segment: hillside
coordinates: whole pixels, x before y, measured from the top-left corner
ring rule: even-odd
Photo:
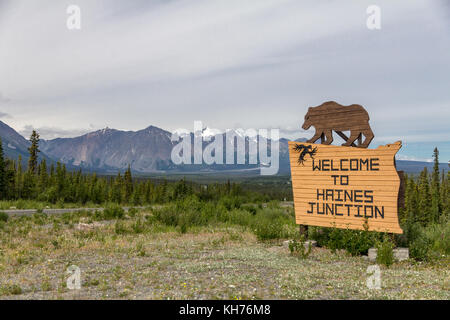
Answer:
[[[259,165],[244,164],[222,165],[174,165],[171,160],[171,152],[175,143],[171,141],[171,133],[151,125],[145,129],[137,131],[124,131],[108,128],[89,133],[80,137],[70,138],[61,138],[50,140],[41,140],[40,145],[41,152],[40,156],[50,162],[60,161],[72,169],[82,168],[86,171],[94,171],[102,173],[114,173],[125,170],[129,164],[135,173],[146,174],[185,174],[191,173],[212,174],[225,173],[235,175],[251,176],[259,174]],[[27,162],[29,141],[6,124],[0,121],[0,137],[2,138],[5,155],[10,158],[16,159],[20,156]],[[430,170],[434,164],[427,162],[397,160],[397,168],[408,173],[419,173],[425,166]],[[288,147],[288,140],[283,138],[279,142],[280,150],[280,175],[289,175],[290,171]],[[205,129],[203,146],[204,148],[216,139],[209,135],[210,130]],[[249,137],[246,138],[245,159],[248,164],[248,147]],[[440,170],[448,170],[448,164],[440,164]],[[222,135],[225,156],[226,150],[226,136]],[[242,135],[240,131],[234,131],[237,136]],[[237,149],[235,145],[234,154],[237,159]],[[297,141],[304,141],[307,139],[300,139]]]

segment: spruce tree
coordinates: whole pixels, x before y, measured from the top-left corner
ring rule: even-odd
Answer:
[[[431,221],[435,222],[439,221],[440,212],[441,208],[440,189],[440,183],[439,156],[439,152],[437,148],[435,148],[433,154],[433,158],[434,162],[433,171],[431,179],[431,217]]]
[[[425,167],[423,171],[420,174],[418,186],[418,221],[425,225],[429,223],[431,219],[431,195],[429,181],[429,177],[427,168]]]
[[[0,200],[4,200],[6,198],[7,186],[7,181],[6,162],[4,156],[3,147],[1,137],[0,139]]]
[[[413,178],[408,178],[407,176],[407,182],[405,200],[405,205],[406,217],[408,224],[412,224],[418,221],[417,212],[418,203],[418,199],[417,186]]]
[[[28,149],[30,157],[29,156],[28,167],[28,171],[33,174],[36,174],[37,170],[38,162],[38,153],[40,152],[39,147],[39,135],[34,129],[33,131],[30,138],[31,145]]]
[[[17,167],[15,180],[16,190],[16,199],[21,199],[22,194],[23,182],[23,175],[22,162],[22,158],[19,154]]]
[[[124,179],[125,195],[125,199],[126,203],[130,203],[131,197],[133,193],[133,181],[132,179],[131,168],[129,164],[127,171],[125,172]]]
[[[41,192],[45,190],[47,187],[48,179],[47,164],[45,159],[43,159],[39,167],[39,184],[40,190]]]
[[[112,189],[111,197],[111,201],[119,204],[122,203],[122,192],[123,180],[121,176],[120,172],[119,172],[116,178],[113,182]]]

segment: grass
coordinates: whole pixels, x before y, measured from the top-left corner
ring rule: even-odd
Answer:
[[[139,210],[129,215],[80,212],[58,216],[39,214],[29,217],[11,217],[0,230],[0,299],[450,299],[450,283],[449,258],[445,257],[432,263],[407,261],[393,264],[388,268],[382,267],[382,290],[370,290],[366,287],[367,267],[372,264],[360,256],[352,256],[342,250],[331,251],[324,248],[314,248],[309,256],[304,259],[290,253],[282,244],[283,240],[290,238],[292,225],[288,223],[281,224],[288,232],[276,232],[272,239],[262,241],[255,227],[255,221],[272,220],[288,221],[292,212],[275,207],[259,208],[256,213],[240,209],[232,209],[229,216],[212,211],[206,215],[207,221],[193,219],[183,234],[182,223],[164,223],[157,216],[157,210]],[[72,291],[66,287],[67,267],[75,265],[81,269],[82,290]]]
[[[15,209],[20,210],[35,209],[41,211],[44,209],[60,209],[83,208],[97,208],[102,206],[92,203],[81,204],[79,203],[67,203],[59,202],[55,204],[44,202],[32,200],[20,200],[6,201],[2,200],[4,201],[0,201],[0,210],[6,210]]]

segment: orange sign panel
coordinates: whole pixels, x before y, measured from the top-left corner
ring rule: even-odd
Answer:
[[[381,146],[376,149],[368,149],[297,142],[289,142],[290,161],[296,220],[297,224],[348,229],[364,230],[366,224],[369,231],[374,231],[394,233],[403,233],[398,221],[398,197],[400,185],[400,179],[395,166],[395,155],[401,147],[401,142]]]

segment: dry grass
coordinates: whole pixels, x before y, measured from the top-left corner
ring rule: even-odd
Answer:
[[[382,268],[382,290],[367,290],[366,283],[366,269],[371,264],[362,257],[352,257],[343,252],[333,253],[326,249],[315,248],[309,258],[304,260],[291,256],[280,242],[258,242],[255,236],[243,227],[221,225],[194,229],[185,234],[153,222],[144,222],[140,228],[136,228],[136,220],[146,221],[144,213],[118,222],[112,221],[93,224],[89,217],[79,219],[55,217],[15,218],[0,226],[0,299],[450,299],[449,261],[446,257],[438,264],[419,264],[411,262],[396,263],[389,269]],[[77,265],[82,271],[82,290],[73,291],[66,288],[66,268],[71,265]]]

